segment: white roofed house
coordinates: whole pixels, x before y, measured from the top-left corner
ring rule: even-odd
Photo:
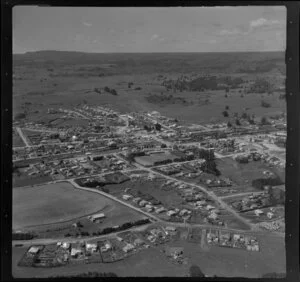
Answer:
[[[127,245],[123,247],[123,251],[126,253],[130,252],[130,251],[134,250],[134,245],[130,244],[127,244]]]
[[[254,212],[256,216],[259,216],[265,213],[261,210],[259,209],[255,209],[257,210],[254,210]]]
[[[86,251],[90,252],[94,252],[93,253],[97,251],[98,247],[97,249],[97,244],[87,243],[86,246]]]
[[[28,253],[36,255],[34,254],[37,254],[40,250],[40,248],[35,246],[34,246],[30,247],[30,249],[28,251]]]
[[[177,214],[177,212],[173,210],[169,210],[167,213],[168,216],[172,216]]]
[[[95,214],[91,216],[88,217],[91,221],[96,222],[94,221],[100,220],[105,218],[105,214],[103,213],[98,213],[100,214]]]

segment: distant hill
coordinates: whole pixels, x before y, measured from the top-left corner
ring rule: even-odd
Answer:
[[[22,65],[57,64],[71,65],[80,64],[115,64],[119,67],[131,67],[136,68],[145,67],[156,68],[158,71],[167,69],[172,70],[188,70],[195,71],[211,69],[218,70],[226,70],[234,72],[266,72],[277,69],[284,74],[285,68],[284,52],[241,52],[219,53],[91,53],[63,51],[39,51],[35,52],[28,52],[24,54],[17,54],[13,55],[13,62],[14,66]]]

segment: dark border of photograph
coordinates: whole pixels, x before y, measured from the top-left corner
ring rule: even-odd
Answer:
[[[169,6],[173,7],[180,6],[287,6],[287,25],[286,64],[287,68],[286,85],[287,117],[287,139],[286,162],[286,203],[285,207],[286,233],[286,277],[276,279],[276,281],[299,281],[299,209],[300,169],[299,165],[300,157],[300,116],[299,65],[299,25],[300,5],[298,1],[183,1],[129,1],[125,4],[121,1],[85,1],[15,0],[6,0],[1,2],[1,20],[2,24],[1,43],[1,59],[2,63],[1,74],[1,141],[1,246],[1,281],[21,280],[46,280],[44,279],[13,279],[12,274],[12,202],[12,10],[14,6],[25,5],[80,7],[88,6],[105,7],[130,7]],[[215,277],[217,278],[200,278],[204,281],[272,281],[271,278],[252,279],[239,277],[227,278]],[[181,281],[185,278],[176,278]]]

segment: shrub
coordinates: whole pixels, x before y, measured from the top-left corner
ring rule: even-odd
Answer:
[[[24,113],[20,113],[16,114],[14,119],[17,120],[23,119],[26,118],[26,114]]]
[[[189,270],[190,276],[191,277],[205,277],[204,273],[201,270],[198,266],[194,265],[192,265]]]
[[[262,100],[261,102],[261,106],[267,108],[271,107],[271,104],[266,102],[267,101]]]
[[[229,115],[227,111],[223,111],[222,113],[224,117],[228,117]]]
[[[270,124],[268,120],[264,115],[261,119],[261,125],[269,125]]]

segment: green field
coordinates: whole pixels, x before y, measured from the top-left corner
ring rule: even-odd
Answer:
[[[43,225],[48,229],[52,226],[57,226],[57,223],[65,223],[70,226],[70,221],[99,211],[104,210],[108,219],[106,224],[110,226],[141,218],[139,214],[126,207],[100,195],[92,192],[88,192],[73,188],[71,184],[63,182],[61,183],[44,185],[33,187],[13,189],[13,229],[30,228],[37,228]]]

